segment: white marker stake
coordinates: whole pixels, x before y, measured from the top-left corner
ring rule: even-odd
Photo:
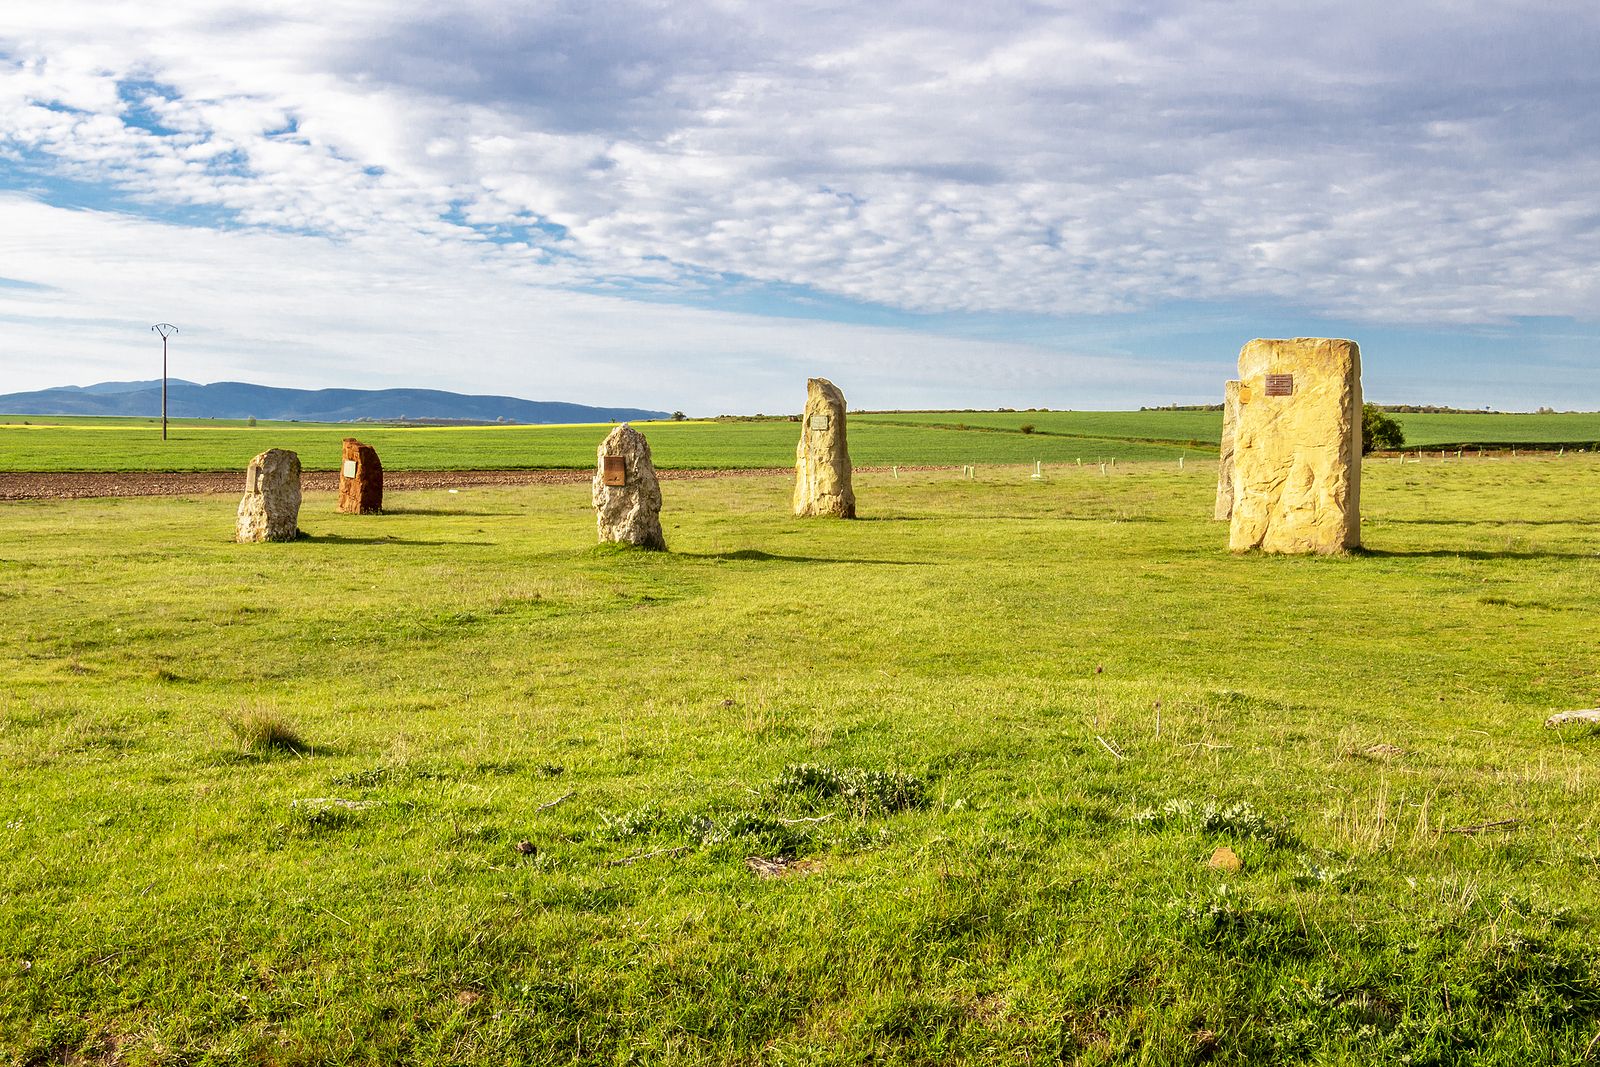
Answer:
[[[1185,458],[1180,454],[1179,464],[1180,470],[1184,469]]]
[[[892,467],[893,475],[894,479],[898,481],[898,465]]]
[[[1104,462],[1100,464],[1100,469],[1102,476],[1107,476],[1107,466]]]

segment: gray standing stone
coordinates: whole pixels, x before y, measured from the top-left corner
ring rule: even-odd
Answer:
[[[295,539],[299,534],[297,522],[301,498],[301,463],[295,452],[273,448],[258,455],[250,462],[245,483],[245,493],[237,512],[236,538],[237,542],[287,541]]]
[[[599,446],[596,472],[592,484],[592,499],[596,512],[599,541],[631,544],[649,549],[664,550],[666,546],[659,518],[662,498],[647,439],[625,423],[615,428]]]
[[[1214,512],[1214,520],[1227,521],[1231,519],[1233,507],[1233,487],[1235,436],[1235,429],[1239,411],[1240,381],[1228,381],[1225,385],[1225,396],[1223,408],[1223,422],[1220,446],[1219,473]]]
[[[846,407],[842,392],[829,380],[811,377],[807,384],[807,398],[796,456],[796,483],[793,499],[794,513],[798,516],[825,515],[848,519],[857,517],[852,484],[852,467],[846,441]]]

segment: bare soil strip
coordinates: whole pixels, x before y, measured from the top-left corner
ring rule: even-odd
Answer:
[[[0,501],[243,493],[243,471],[216,472],[96,472],[0,473]],[[385,491],[421,490],[495,486],[583,484],[593,478],[593,469],[428,471],[385,471]],[[662,480],[696,480],[709,478],[793,475],[793,468],[657,470]],[[303,491],[338,491],[338,471],[308,471],[302,475]],[[936,466],[900,467],[905,471],[943,469]],[[888,471],[887,467],[857,467],[859,472]]]

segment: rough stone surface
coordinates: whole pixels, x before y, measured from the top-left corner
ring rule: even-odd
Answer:
[[[383,500],[383,472],[381,463],[375,449],[352,438],[344,438],[342,460],[340,472],[338,511],[351,514],[378,514],[382,512]],[[355,464],[353,477],[349,472],[351,463]]]
[[[1355,342],[1341,339],[1297,338],[1285,340],[1254,340],[1245,345],[1239,357],[1239,407],[1235,423],[1233,497],[1229,545],[1234,552],[1258,548],[1266,552],[1331,554],[1360,545],[1359,497],[1362,407],[1359,348]],[[1267,395],[1268,375],[1293,375],[1292,395]]]
[[[811,377],[807,384],[807,397],[796,455],[796,485],[793,498],[794,513],[798,516],[822,515],[850,519],[856,518],[856,510],[852,484],[852,468],[846,440],[846,407],[842,392],[829,380]]]
[[[1228,381],[1225,385],[1225,393],[1223,409],[1223,423],[1220,445],[1219,472],[1214,512],[1214,520],[1227,521],[1231,518],[1233,507],[1233,478],[1236,422],[1238,414],[1240,382]]]
[[[296,452],[278,449],[270,449],[252,458],[247,471],[244,495],[237,512],[236,537],[237,542],[290,541],[299,535],[297,522],[301,499],[301,464]]]
[[[596,471],[592,483],[592,499],[596,512],[599,541],[624,543],[659,550],[667,548],[659,518],[662,498],[648,443],[644,436],[625,423],[615,428],[599,446]],[[620,458],[624,469],[623,484],[614,486],[604,484],[607,457]]]
[[[1211,868],[1233,873],[1239,872],[1243,865],[1239,856],[1230,848],[1225,846],[1215,849],[1207,864]]]

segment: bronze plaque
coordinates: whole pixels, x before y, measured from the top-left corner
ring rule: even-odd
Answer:
[[[603,458],[601,481],[603,485],[617,487],[625,485],[626,478],[625,461],[622,456],[607,456]]]
[[[826,430],[828,427],[828,416],[824,415],[813,415],[811,418],[811,428],[814,430]]]
[[[1265,396],[1288,396],[1293,395],[1294,383],[1292,374],[1267,374],[1265,380]]]
[[[343,477],[351,479],[357,477],[357,461],[353,459],[345,459],[343,465]]]

